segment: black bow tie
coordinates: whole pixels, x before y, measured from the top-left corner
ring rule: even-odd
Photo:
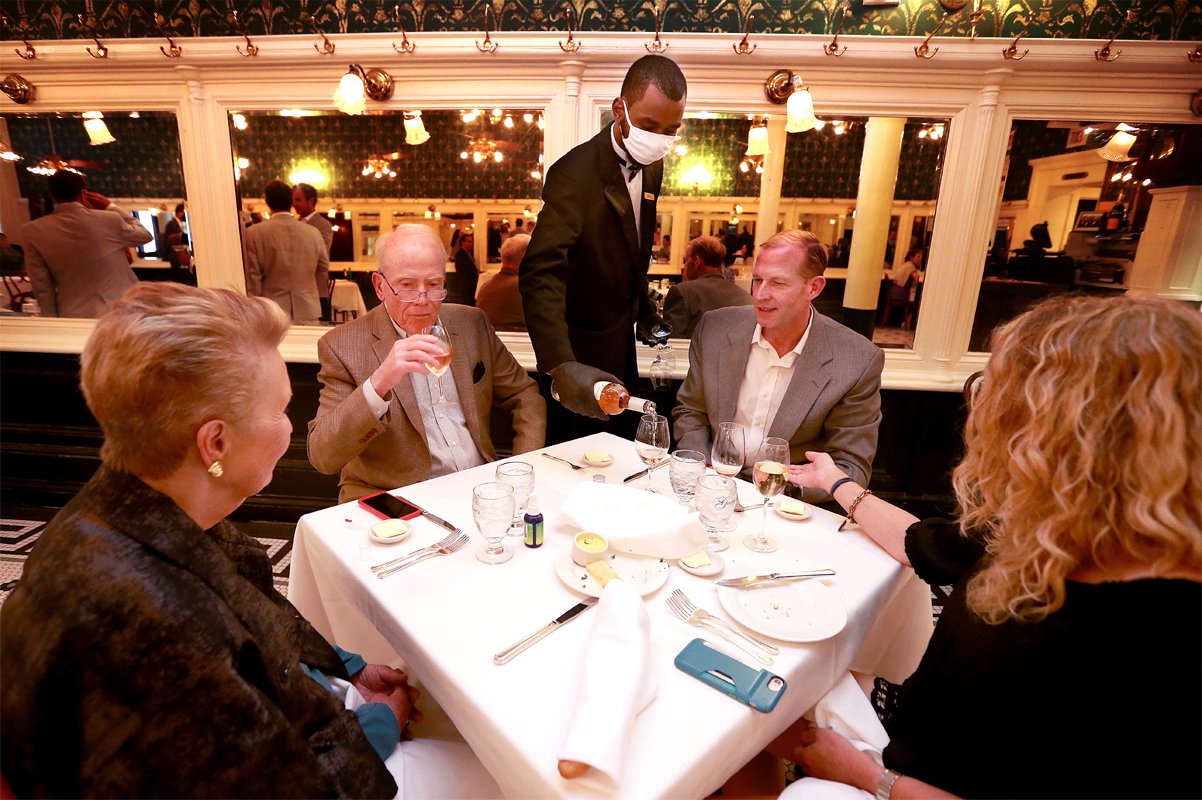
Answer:
[[[645,166],[634,161],[619,157],[619,163],[625,172],[627,182],[631,181]]]

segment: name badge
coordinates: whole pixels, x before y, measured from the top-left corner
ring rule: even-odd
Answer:
[[[656,196],[652,193],[648,192],[644,192],[643,196],[644,200],[651,201],[656,201]]]

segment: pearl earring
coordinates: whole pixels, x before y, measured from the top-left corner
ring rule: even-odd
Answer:
[[[218,478],[222,477],[224,471],[223,466],[219,460],[214,460],[209,466],[207,470],[210,475],[214,478]]]

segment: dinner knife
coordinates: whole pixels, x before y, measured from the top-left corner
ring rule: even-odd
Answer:
[[[832,576],[836,574],[835,570],[826,568],[793,573],[775,573],[720,580],[713,582],[717,585],[726,587],[743,588],[761,583],[771,582],[799,578],[808,578],[828,576]]]
[[[647,475],[651,472],[667,464],[670,459],[664,459],[643,470],[637,472],[623,479],[623,483],[628,483],[643,477]]]
[[[506,649],[494,655],[494,664],[503,665],[559,627],[569,622],[582,612],[593,606],[597,602],[597,598],[589,598],[573,607],[543,627]]]
[[[455,526],[438,516],[428,511],[423,510],[421,513],[426,518],[450,532],[455,533],[462,533],[461,529]]]

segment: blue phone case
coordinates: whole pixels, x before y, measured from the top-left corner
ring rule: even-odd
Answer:
[[[786,680],[764,669],[757,670],[716,649],[703,639],[698,638],[691,641],[677,656],[674,662],[677,668],[762,713],[772,712],[787,687]]]

